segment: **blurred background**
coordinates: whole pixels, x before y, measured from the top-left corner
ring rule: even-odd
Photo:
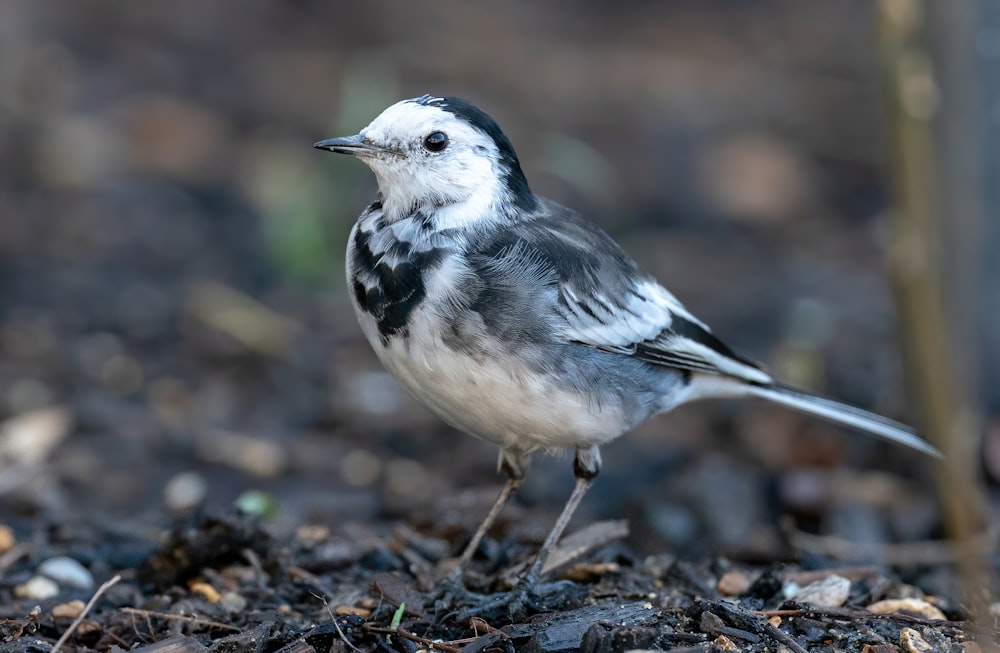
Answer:
[[[535,191],[578,209],[603,226],[728,343],[791,382],[913,424],[920,419],[901,359],[899,321],[885,267],[891,194],[886,97],[874,3],[868,1],[698,0],[599,2],[346,2],[237,0],[136,3],[92,0],[59,3],[7,0],[0,10],[0,522],[23,526],[77,519],[156,522],[199,505],[228,506],[249,490],[262,491],[281,524],[377,530],[400,519],[438,534],[477,523],[498,486],[494,448],[449,429],[412,401],[378,365],[357,327],[345,293],[343,250],[352,221],[376,192],[365,166],[311,149],[318,139],[355,133],[388,104],[425,93],[463,96],[493,115],[513,141]],[[683,408],[606,447],[604,472],[577,519],[628,516],[637,550],[726,551],[736,556],[773,556],[792,531],[873,543],[916,541],[941,536],[941,525],[928,461],[851,432],[758,403],[715,403]],[[1000,10],[987,0],[934,5],[922,36],[934,68],[935,148],[949,228],[943,237],[947,307],[962,386],[987,454],[969,476],[1000,477],[1000,304],[997,220],[981,218],[998,201],[996,137]],[[538,457],[501,529],[545,531],[573,484],[569,457]]]

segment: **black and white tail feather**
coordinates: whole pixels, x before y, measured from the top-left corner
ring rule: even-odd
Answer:
[[[639,341],[629,319],[604,322],[605,335],[616,334],[631,342],[594,342],[595,327],[591,326],[584,331],[591,338],[574,337],[576,341],[601,349],[631,356],[653,363],[691,372],[686,400],[751,396],[777,403],[794,410],[862,431],[935,457],[942,456],[939,451],[921,438],[908,426],[862,409],[777,382],[756,364],[738,355],[714,336],[708,327],[692,316],[673,296],[650,280],[634,284],[633,303],[662,305],[666,314],[650,321],[647,313],[644,324],[648,333],[654,326],[659,330],[653,339]],[[577,311],[576,316],[583,313],[593,320],[593,312]],[[619,309],[624,315],[635,316],[634,311]]]
[[[922,439],[910,428],[900,423],[878,415],[834,400],[809,393],[784,385],[776,383],[768,386],[749,386],[749,394],[780,404],[792,409],[866,432],[886,440],[909,447],[935,457],[941,457],[941,453],[935,448]]]

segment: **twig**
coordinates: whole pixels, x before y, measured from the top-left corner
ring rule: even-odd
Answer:
[[[56,642],[50,650],[50,653],[56,653],[69,638],[76,629],[81,623],[100,597],[109,589],[121,580],[121,575],[116,575],[104,583],[99,587],[80,613]]]
[[[195,624],[228,630],[236,632],[242,632],[241,629],[230,625],[215,621],[190,616],[151,611],[137,608],[124,607],[120,609],[123,612],[148,618],[153,617],[169,620],[175,620],[184,621]]]
[[[950,177],[941,170],[940,132],[934,131],[948,120],[955,120],[953,98],[939,107],[939,79],[934,72],[942,51],[931,51],[926,44],[928,2],[916,0],[881,0],[877,5],[876,31],[882,58],[888,112],[890,171],[893,182],[893,205],[887,262],[902,330],[907,380],[922,414],[923,430],[944,455],[935,475],[942,521],[959,554],[957,567],[978,640],[986,651],[994,651],[988,598],[995,579],[991,567],[974,545],[980,524],[989,522],[990,510],[979,469],[980,419],[964,386],[968,375],[958,373],[958,362],[964,358],[953,350],[959,339],[954,329],[966,314],[971,317],[973,308],[946,301],[943,240],[959,225],[971,218],[952,215],[941,203],[941,190],[969,194],[969,190],[944,187]]]
[[[30,546],[25,543],[18,543],[6,552],[0,556],[0,572],[4,571],[15,562],[30,551]]]
[[[932,540],[902,543],[881,543],[869,544],[829,535],[816,535],[799,530],[790,519],[782,519],[780,527],[792,546],[797,550],[824,555],[842,561],[873,561],[898,567],[911,567],[925,565],[954,564],[962,554],[954,542],[949,540]],[[969,544],[977,555],[986,555],[993,550],[1000,536],[1000,529],[992,527],[972,537]]]
[[[330,617],[337,632],[341,639],[348,648],[357,653],[362,653],[360,649],[356,647],[353,643],[349,641],[338,622],[335,615],[330,607],[329,603],[326,598],[317,595],[313,592],[313,596],[322,601],[322,602]]]
[[[773,624],[766,622],[764,628],[767,634],[773,639],[780,643],[785,645],[795,653],[809,653],[806,649],[799,644],[796,640],[786,633],[782,631]]]
[[[449,645],[416,635],[405,630],[401,627],[395,628],[389,628],[374,626],[367,623],[364,627],[367,631],[375,633],[394,635],[398,635],[404,638],[424,645],[433,650],[442,651],[446,653],[460,653],[460,649]]]
[[[249,548],[245,548],[241,552],[243,556],[253,568],[255,572],[255,579],[258,587],[262,589],[266,587],[267,581],[267,577],[262,564],[260,558],[255,551]]]
[[[965,621],[951,621],[945,622],[923,618],[899,612],[885,613],[875,613],[864,609],[852,608],[825,608],[812,607],[799,609],[785,609],[754,611],[754,614],[765,617],[790,617],[801,616],[853,620],[861,618],[903,622],[913,624],[935,626],[940,627],[943,623],[963,629],[970,624]]]
[[[509,639],[509,635],[485,621],[482,617],[474,616],[469,620],[474,632],[478,635],[480,628],[490,634],[497,634],[505,639]]]

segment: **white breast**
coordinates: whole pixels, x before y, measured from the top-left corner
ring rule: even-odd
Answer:
[[[369,341],[384,365],[414,397],[442,419],[456,428],[505,448],[526,453],[541,449],[585,447],[606,442],[621,435],[625,420],[620,406],[604,404],[597,406],[578,393],[565,390],[552,378],[537,374],[517,359],[474,358],[451,349],[442,341],[440,332],[428,327],[434,323],[426,314],[426,308],[420,308],[414,313],[408,337],[395,336],[383,347],[374,319],[359,311],[359,320]]]

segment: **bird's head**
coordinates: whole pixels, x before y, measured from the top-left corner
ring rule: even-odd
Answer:
[[[502,217],[514,209],[532,211],[537,201],[529,188],[512,145],[491,117],[466,101],[457,98],[425,96],[402,101],[387,108],[357,135],[323,140],[313,146],[334,152],[354,155],[370,167],[376,176],[382,198],[383,211],[390,220],[399,219],[419,210],[432,217],[438,228],[466,226],[475,221]]]

